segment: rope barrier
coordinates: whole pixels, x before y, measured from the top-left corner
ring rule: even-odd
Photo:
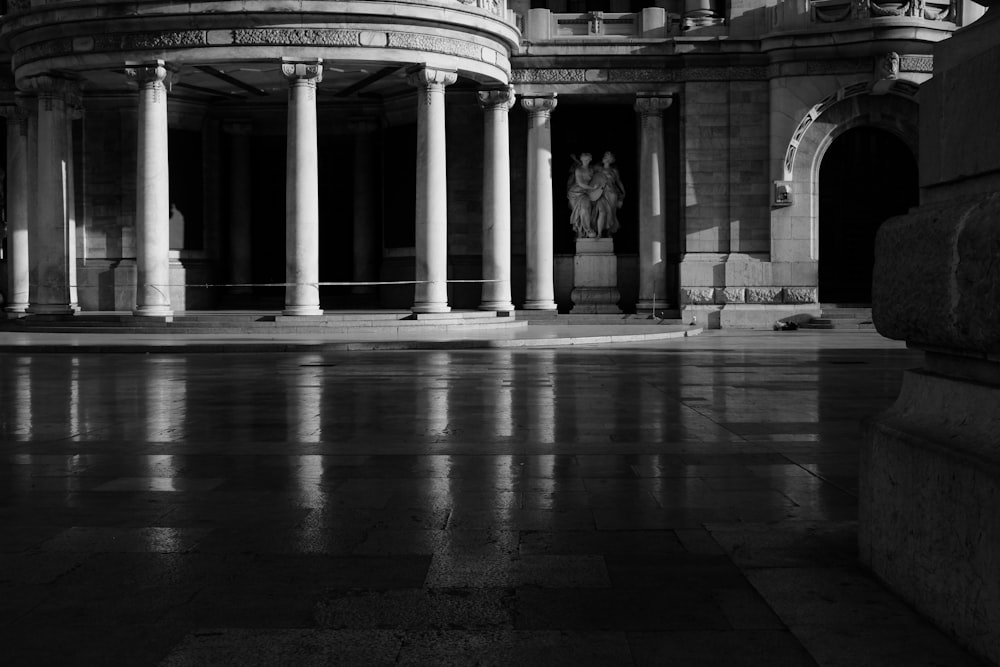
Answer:
[[[510,282],[498,279],[451,279],[443,281],[430,281],[426,280],[420,281],[413,280],[401,281],[329,281],[314,283],[290,283],[286,282],[278,283],[189,283],[177,284],[173,283],[161,284],[144,284],[143,287],[197,287],[201,288],[216,287],[279,287],[302,286],[363,286],[425,284],[440,283],[491,283]]]

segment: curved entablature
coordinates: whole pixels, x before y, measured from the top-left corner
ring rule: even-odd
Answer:
[[[177,68],[221,63],[274,61],[283,58],[320,59],[333,65],[359,63],[405,66],[417,64],[457,69],[461,76],[484,83],[508,83],[510,74],[510,57],[520,37],[504,0],[362,0],[338,2],[311,0],[292,1],[174,2],[124,2],[119,0],[46,2],[23,0],[11,3],[0,25],[0,42],[11,54],[15,80],[57,71],[104,88],[112,84],[108,72],[120,73],[123,63],[162,60]]]

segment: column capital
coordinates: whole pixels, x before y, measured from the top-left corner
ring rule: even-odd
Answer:
[[[222,128],[225,133],[230,135],[245,136],[252,134],[253,128],[252,122],[248,120],[224,120],[222,124]]]
[[[425,88],[442,87],[450,85],[457,81],[457,72],[453,70],[447,70],[431,68],[420,66],[407,70],[406,80],[409,85],[419,88]]]
[[[19,124],[25,121],[28,117],[27,111],[21,104],[9,104],[7,105],[0,105],[0,117],[6,118],[8,123],[15,124]]]
[[[673,97],[668,95],[650,94],[638,93],[634,105],[634,109],[642,115],[659,113],[670,107],[673,101]]]
[[[538,96],[522,97],[520,101],[523,108],[533,115],[548,115],[557,107],[557,94],[553,93],[542,96]]]
[[[131,82],[137,83],[140,87],[162,85],[166,86],[170,84],[171,71],[163,60],[152,61],[139,63],[126,63],[125,70],[125,74]]]
[[[281,72],[289,81],[289,83],[294,84],[298,82],[319,83],[322,81],[323,69],[322,59],[308,60],[282,59]]]
[[[80,91],[79,84],[74,80],[54,74],[43,74],[22,79],[17,82],[20,90],[31,93],[35,93],[38,97],[60,97],[64,99],[78,97]]]
[[[512,86],[508,86],[504,88],[493,88],[480,90],[477,94],[479,104],[484,110],[495,109],[501,109],[507,112],[515,103],[515,94]]]

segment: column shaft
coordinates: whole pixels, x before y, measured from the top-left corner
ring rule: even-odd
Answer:
[[[249,293],[252,289],[246,285],[252,282],[251,198],[251,173],[250,166],[251,156],[250,135],[252,127],[248,123],[225,123],[224,130],[229,136],[229,149],[230,161],[228,191],[229,211],[229,277],[231,283],[238,285],[230,290],[234,293]]]
[[[29,198],[28,117],[26,110],[20,105],[4,108],[4,114],[7,119],[7,212],[8,291],[5,310],[12,313],[24,313],[29,307],[29,281],[28,202]]]
[[[418,87],[416,200],[415,247],[416,280],[413,313],[448,312],[447,275],[447,192],[446,159],[445,87],[457,80],[456,72],[421,68],[410,73],[410,84]]]
[[[662,111],[670,106],[671,97],[647,97],[641,96],[636,100],[635,109],[640,114],[639,223],[639,296],[636,310],[641,313],[650,309],[667,307],[669,299],[666,293],[666,220],[665,210],[666,168]]]
[[[354,143],[353,224],[353,280],[357,282],[373,282],[378,280],[379,258],[379,228],[377,192],[375,185],[377,181],[377,151],[378,125],[374,118],[359,118],[352,121],[352,129],[355,139]],[[357,285],[352,288],[354,294],[373,294],[378,290],[374,285]]]
[[[69,262],[76,260],[70,256],[71,250],[68,244],[67,217],[67,131],[65,126],[67,122],[65,95],[68,82],[47,76],[39,76],[28,85],[38,90],[36,182],[35,218],[29,226],[29,270],[33,289],[29,290],[29,312],[40,314],[71,314]]]
[[[169,272],[169,175],[167,97],[165,83],[168,72],[162,60],[127,69],[126,73],[139,84],[137,147],[136,235],[137,269],[136,306],[133,312],[136,316],[157,316],[168,317],[173,314],[170,301]]]
[[[322,77],[322,65],[318,62],[285,62],[282,70],[290,83],[288,117],[286,183],[286,280],[285,315],[321,315],[319,295],[319,225],[318,148],[316,102],[316,86]]]
[[[555,310],[554,291],[553,217],[550,116],[557,103],[555,95],[545,97],[522,98],[522,105],[529,113],[527,171],[526,267],[527,271],[525,310]]]
[[[479,101],[484,110],[484,136],[483,195],[482,278],[488,282],[483,283],[480,310],[513,311],[511,291],[511,231],[509,130],[508,113],[514,102],[514,91],[509,87],[504,89],[479,91]]]

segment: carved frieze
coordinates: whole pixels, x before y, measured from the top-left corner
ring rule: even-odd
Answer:
[[[792,304],[803,304],[818,303],[818,297],[816,288],[806,287],[786,287],[783,291],[783,299],[785,303]]]
[[[900,71],[909,72],[932,73],[933,69],[933,55],[902,55],[900,58]]]
[[[356,46],[360,44],[360,31],[354,30],[320,29],[287,29],[259,28],[232,30],[234,45],[271,45],[294,46]]]
[[[596,70],[578,68],[517,69],[512,72],[512,82],[524,84],[531,83],[583,83],[604,80],[616,83],[666,83],[690,81],[762,80],[766,80],[768,69],[764,66],[736,66],[732,67],[710,67],[666,68],[655,69],[649,68],[628,68],[601,70],[605,76],[595,77],[590,74]]]

